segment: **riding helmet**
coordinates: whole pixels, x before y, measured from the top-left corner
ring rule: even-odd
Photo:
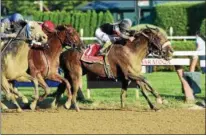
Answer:
[[[12,22],[16,22],[22,20],[24,20],[22,15],[18,13],[16,13],[10,16],[10,21]]]
[[[42,29],[43,28],[50,32],[54,32],[55,30],[55,25],[50,21],[44,21],[42,25]]]
[[[129,19],[123,19],[119,24],[120,29],[123,30],[129,30],[132,25],[132,21]]]

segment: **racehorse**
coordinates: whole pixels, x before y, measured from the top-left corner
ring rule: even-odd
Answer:
[[[76,101],[77,92],[80,86],[81,76],[88,73],[92,73],[97,75],[101,77],[113,78],[122,82],[121,95],[120,94],[121,99],[121,107],[124,108],[125,106],[125,99],[128,85],[131,81],[135,81],[138,86],[140,86],[143,95],[147,101],[151,109],[158,109],[153,105],[148,97],[145,93],[146,90],[150,91],[156,98],[157,102],[162,103],[164,102],[160,95],[158,94],[144,78],[141,74],[141,63],[144,58],[151,53],[156,57],[163,58],[166,60],[170,60],[172,57],[173,50],[170,43],[165,35],[157,29],[147,27],[140,31],[132,33],[135,38],[132,42],[126,41],[125,45],[117,44],[113,44],[109,50],[107,55],[104,57],[100,56],[96,57],[98,61],[92,60],[94,61],[85,61],[84,57],[85,53],[90,53],[97,54],[98,51],[93,51],[93,50],[87,49],[83,52],[79,52],[74,49],[70,49],[62,53],[60,57],[60,65],[64,72],[65,76],[70,82],[73,90],[73,94],[72,101],[77,111],[80,111]],[[62,85],[58,92],[52,104],[58,104],[61,94],[64,90],[64,86]],[[65,107],[68,108],[71,106],[65,103]],[[98,48],[98,46],[93,46],[94,50]]]
[[[2,54],[1,61],[1,83],[2,81],[1,87],[4,92],[6,96],[7,100],[10,100],[16,105],[18,113],[19,112],[23,111],[17,102],[15,96],[16,95],[22,98],[23,102],[27,101],[20,92],[16,91],[12,86],[11,81],[23,81],[21,82],[27,81],[31,81],[34,83],[35,93],[34,100],[30,105],[30,109],[35,109],[37,102],[39,98],[38,85],[38,81],[34,78],[27,74],[26,72],[28,68],[28,55],[29,51],[33,44],[33,42],[42,47],[46,45],[47,41],[47,35],[42,31],[41,27],[38,23],[33,21],[30,21],[27,23],[22,24],[22,28],[15,39],[12,39],[8,44],[4,46],[4,48],[1,53]],[[1,104],[1,108],[3,109],[7,109],[7,108],[2,102]]]
[[[30,73],[32,77],[37,78],[40,85],[45,91],[45,93],[40,98],[40,100],[42,100],[50,93],[50,89],[47,84],[46,85],[45,79],[49,79],[54,81],[63,82],[65,83],[67,88],[68,94],[68,101],[71,101],[72,95],[70,90],[70,86],[69,82],[58,73],[59,63],[59,56],[63,49],[63,46],[72,46],[72,48],[75,48],[81,50],[83,44],[78,33],[77,32],[71,25],[63,25],[61,26],[57,26],[56,31],[51,33],[44,29],[42,30],[47,34],[48,38],[48,44],[49,48],[42,50],[31,49],[29,53],[29,65]]]

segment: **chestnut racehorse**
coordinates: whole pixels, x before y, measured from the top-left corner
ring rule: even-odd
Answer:
[[[66,85],[66,86],[68,93],[68,103],[71,103],[72,93],[71,95],[70,87],[70,83],[58,73],[59,63],[59,57],[63,49],[63,46],[72,46],[73,48],[80,49],[83,45],[79,35],[75,29],[70,25],[65,26],[61,25],[63,26],[57,26],[56,30],[58,31],[51,33],[50,33],[43,29],[44,31],[48,36],[48,46],[50,47],[44,50],[36,50],[34,49],[30,50],[29,55],[29,64],[30,74],[34,77],[38,79],[40,85],[45,91],[45,93],[40,98],[40,100],[42,100],[50,93],[50,89],[46,83],[44,79],[48,79],[62,83],[63,81]]]
[[[148,97],[145,93],[145,89],[149,91],[156,97],[158,103],[164,102],[160,96],[141,75],[142,60],[149,54],[153,54],[153,56],[161,58],[168,60],[172,58],[173,50],[168,40],[166,35],[165,35],[157,29],[151,28],[145,28],[140,31],[134,33],[133,36],[136,38],[131,42],[127,41],[125,45],[115,44],[112,45],[108,54],[106,57],[108,63],[110,67],[110,73],[112,73],[113,77],[118,80],[122,82],[121,101],[121,107],[125,107],[125,101],[126,93],[128,86],[129,81],[135,81],[137,85],[139,85],[141,89],[143,95],[147,101],[151,109],[157,109],[151,102]],[[82,75],[86,74],[86,73],[90,72],[97,75],[101,77],[109,77],[107,73],[103,64],[99,63],[90,63],[82,61],[81,58],[84,52],[80,52],[74,49],[70,49],[63,52],[60,57],[60,65],[64,72],[65,76],[70,82],[73,90],[73,94],[72,101],[76,109],[79,110],[76,100],[77,92],[80,87]],[[57,93],[56,97],[53,102],[53,104],[58,104],[61,94],[64,90],[64,86],[59,86],[62,87]],[[66,108],[69,108],[69,104],[65,103]]]

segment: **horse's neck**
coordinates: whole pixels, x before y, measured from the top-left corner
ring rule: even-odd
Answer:
[[[58,53],[59,55],[62,50],[62,45],[60,40],[57,36],[61,37],[62,36],[54,33],[51,37],[50,35],[49,43],[49,47],[47,51],[48,53],[49,51],[50,56],[53,55],[51,56],[56,56]]]
[[[143,60],[146,56],[148,53],[148,40],[147,42],[146,38],[142,38],[142,40],[138,42],[134,41],[132,44],[130,41],[127,42],[126,47],[128,47],[133,54],[140,60]]]

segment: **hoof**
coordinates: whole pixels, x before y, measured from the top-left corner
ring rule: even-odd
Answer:
[[[163,104],[162,98],[157,98],[156,101],[158,104]]]
[[[163,99],[163,104],[166,105],[169,103],[167,100]]]
[[[17,111],[19,113],[23,112],[24,111],[20,108],[18,108]]]
[[[76,104],[75,107],[76,112],[79,112],[80,110],[79,106]]]
[[[51,108],[53,109],[57,109],[58,107],[56,103],[56,101],[53,101],[51,104]]]
[[[159,109],[156,107],[155,107],[152,109],[156,112],[160,110],[161,109]]]
[[[1,107],[2,110],[8,110],[8,107],[7,106],[2,104]]]
[[[32,102],[30,105],[30,109],[33,110],[35,110],[36,106],[36,102]]]
[[[71,105],[71,101],[68,102],[68,100],[65,104],[65,108],[68,109],[70,109]]]
[[[80,112],[79,106],[77,109],[76,107],[76,112]]]
[[[22,102],[25,104],[29,103],[28,102],[28,100],[25,96],[23,97],[22,98]]]

